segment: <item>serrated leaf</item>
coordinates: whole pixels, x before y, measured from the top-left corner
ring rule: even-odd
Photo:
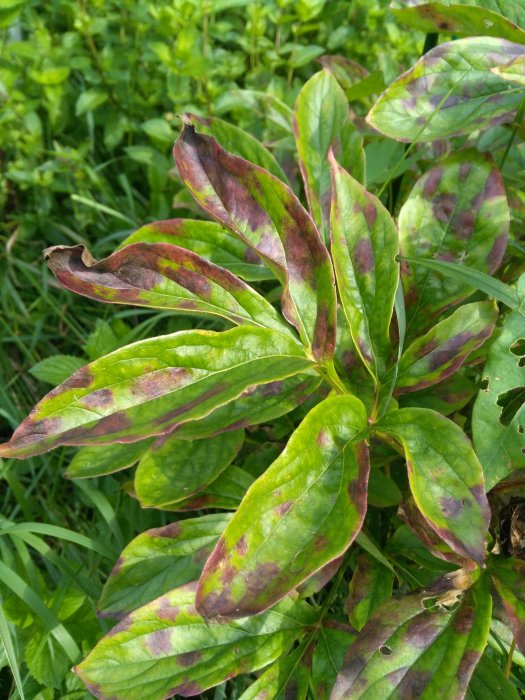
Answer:
[[[493,73],[490,69],[502,66],[523,53],[523,46],[501,39],[482,36],[461,39],[439,45],[427,53],[408,71],[387,88],[369,113],[367,120],[375,128],[385,135],[400,141],[415,142],[430,141],[468,134],[474,131],[513,121],[522,99],[521,91]]]
[[[507,244],[510,216],[502,176],[491,161],[473,151],[466,151],[450,157],[429,171],[418,180],[400,212],[399,223],[401,256],[409,258],[422,258],[432,262],[464,262],[466,266],[491,274],[497,269],[503,257]],[[422,324],[422,320],[416,318],[418,314],[425,315],[426,327],[438,313],[470,295],[474,290],[464,280],[434,273],[418,264],[412,266],[404,262],[402,266],[402,274],[409,324]]]
[[[316,620],[318,614],[303,602],[287,599],[271,610],[260,616],[223,624],[210,625],[199,615],[194,606],[195,585],[189,584],[172,591],[133,612],[116,626],[75,669],[93,695],[102,700],[160,700],[175,694],[186,696],[196,695],[242,672],[252,672],[270,663],[288,650],[294,640],[303,635]]]
[[[65,476],[71,479],[87,478],[105,475],[126,469],[134,465],[141,457],[151,444],[153,438],[133,443],[119,443],[112,445],[85,447],[77,451],[67,469]]]
[[[28,370],[30,374],[39,380],[54,386],[58,385],[73,373],[85,364],[85,360],[76,356],[66,355],[53,355],[35,364]]]
[[[290,189],[283,183],[265,170],[225,151],[213,138],[197,133],[191,125],[185,125],[174,148],[174,156],[181,176],[198,203],[211,215],[227,227],[262,257],[284,285],[282,301],[284,316],[299,329],[305,345],[311,347],[314,358],[321,360],[331,357],[334,349],[336,303],[332,268],[328,253],[312,220]]]
[[[99,614],[105,617],[119,618],[175,588],[195,580],[200,574],[205,561],[230,518],[230,513],[208,515],[172,523],[163,527],[149,530],[141,534],[130,542],[122,552],[106,582],[98,604]]]
[[[133,442],[170,431],[176,424],[206,416],[214,409],[240,396],[248,387],[282,379],[308,369],[311,365],[300,346],[283,334],[266,329],[259,329],[246,326],[219,333],[208,331],[187,331],[141,341],[124,347],[78,370],[71,378],[44,397],[15,432],[10,441],[0,447],[0,455],[21,458],[45,452],[59,445],[107,444],[114,442]]]
[[[458,700],[464,696],[471,676],[487,642],[490,627],[491,609],[491,598],[485,586],[478,585],[465,593],[461,605],[453,612],[440,605],[426,610],[423,603],[433,594],[429,590],[392,598],[380,607],[348,650],[342,670],[338,678],[330,700],[356,700],[368,697],[386,697],[396,700],[413,697],[423,700]]]
[[[360,182],[364,182],[364,162],[363,139],[350,120],[348,102],[341,87],[327,69],[317,73],[304,84],[295,102],[294,119],[294,130],[301,171],[311,214],[326,242],[329,238],[331,190],[330,164],[328,160],[328,154],[331,149],[341,164]]]
[[[490,569],[494,586],[502,603],[510,624],[518,648],[523,654],[525,651],[525,591],[524,587],[525,575],[525,562],[520,559],[510,557],[510,558],[495,557],[492,561]]]
[[[142,507],[163,509],[185,500],[202,491],[229,466],[241,448],[244,438],[244,430],[237,430],[219,434],[214,437],[193,441],[183,440],[171,435],[163,436],[157,439],[142,456],[135,473],[134,486],[136,495]]]
[[[83,245],[69,246],[56,246],[46,249],[44,256],[51,270],[62,286],[80,295],[106,303],[125,304],[172,310],[182,313],[219,317],[237,325],[246,324],[273,328],[289,334],[289,327],[264,297],[225,269],[208,262],[193,252],[177,246],[160,243],[135,243],[122,248],[106,258],[96,261]]]
[[[455,423],[435,412],[427,409],[403,408],[386,415],[377,425],[378,429],[386,432],[400,440],[405,450],[410,487],[417,506],[431,527],[456,553],[481,564],[485,558],[485,540],[490,519],[490,511],[485,493],[483,473],[482,468],[467,437]]]
[[[444,380],[459,369],[471,353],[482,345],[492,334],[498,314],[496,304],[487,301],[463,305],[450,316],[437,324],[427,333],[412,343],[404,352],[399,362],[395,393],[398,395],[419,390],[433,385]]]
[[[399,249],[397,229],[389,214],[377,198],[370,194],[331,157],[333,189],[331,220],[332,253],[340,297],[351,331],[353,340],[363,360],[377,378],[382,377],[392,349],[389,333],[399,273],[399,266],[395,259]]]
[[[358,558],[357,565],[349,585],[349,594],[344,604],[344,609],[353,628],[358,631],[362,629],[369,618],[384,601],[391,597],[394,577],[393,572],[380,564],[367,553],[363,553]]]
[[[366,510],[366,486],[369,467],[367,446],[363,439],[367,426],[367,418],[364,406],[356,397],[336,396],[325,400],[312,410],[293,433],[283,453],[251,487],[207,562],[201,577],[197,597],[198,608],[207,618],[222,617],[238,617],[248,614],[256,614],[275,603],[319,569],[344,552],[360,530]]]

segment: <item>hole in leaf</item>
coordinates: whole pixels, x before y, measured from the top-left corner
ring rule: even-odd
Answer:
[[[482,380],[480,385],[480,389],[484,391],[488,391],[489,389],[489,380],[490,379],[486,378]]]
[[[382,645],[379,650],[382,655],[387,656],[391,655],[392,654],[392,650],[389,646],[385,645]]]
[[[525,357],[525,338],[521,338],[514,342],[510,347],[510,351],[515,355],[521,357]]]
[[[462,506],[466,508],[466,507],[470,507],[471,504],[469,500],[465,498],[461,500],[461,502]]]
[[[519,410],[525,401],[525,387],[517,387],[506,392],[498,396],[497,405],[502,407],[500,418],[500,423],[505,426],[508,427]]]
[[[519,433],[523,433],[524,431],[524,429],[522,425],[518,425],[518,431]]]

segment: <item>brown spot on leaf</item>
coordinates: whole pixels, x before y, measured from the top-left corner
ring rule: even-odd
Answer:
[[[368,238],[361,238],[354,247],[352,254],[353,261],[358,273],[363,275],[371,272],[374,267],[374,255],[371,243]]]
[[[178,655],[176,658],[177,663],[182,666],[187,667],[195,665],[202,657],[202,653],[197,650],[188,652]]]
[[[373,202],[368,202],[363,209],[363,214],[366,221],[368,228],[372,228],[376,220],[377,216],[377,211],[376,207]]]
[[[442,179],[443,175],[443,168],[439,167],[431,170],[426,177],[425,182],[423,189],[423,195],[427,198],[431,198],[435,194]]]
[[[444,193],[437,196],[433,201],[433,212],[436,219],[442,223],[448,223],[454,213],[457,202],[457,195],[452,193]]]
[[[147,636],[145,641],[145,645],[152,655],[157,657],[168,655],[172,650],[172,641],[171,643],[172,630],[168,628],[164,629],[161,629],[154,632]]]
[[[497,237],[489,253],[487,259],[488,270],[491,275],[497,269],[503,258],[506,249],[508,238],[508,233],[506,232]]]
[[[275,511],[278,515],[282,517],[283,516],[288,512],[293,505],[293,501],[292,500],[288,500],[284,502],[275,507]]]

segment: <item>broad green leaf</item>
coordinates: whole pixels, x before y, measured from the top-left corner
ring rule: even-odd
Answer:
[[[135,475],[134,486],[136,495],[142,507],[169,508],[179,502],[187,499],[203,490],[229,466],[241,448],[244,438],[244,430],[237,430],[219,434],[214,437],[193,441],[184,440],[172,435],[163,436],[157,439],[141,457]]]
[[[196,695],[240,673],[252,672],[270,663],[287,651],[294,641],[303,635],[316,620],[317,613],[303,602],[287,599],[263,615],[227,623],[210,625],[199,615],[194,606],[195,585],[189,584],[172,591],[133,612],[108,633],[75,670],[94,696],[103,700],[158,700],[175,695],[189,696]]]
[[[394,577],[393,572],[383,566],[367,553],[363,553],[358,558],[357,565],[349,585],[349,595],[344,604],[344,609],[353,628],[358,631],[362,629],[370,617],[383,602],[391,597]]]
[[[186,124],[174,148],[174,157],[181,176],[198,203],[211,215],[237,235],[266,261],[284,286],[282,301],[284,316],[299,329],[304,342],[318,361],[330,358],[334,350],[336,301],[331,263],[328,253],[312,220],[293,193],[286,185],[265,170],[222,149],[213,138],[197,133],[191,124]]]
[[[342,665],[346,651],[355,638],[355,631],[348,625],[335,620],[325,619],[319,629],[316,644],[312,657],[311,686],[315,695],[315,700],[328,700],[332,689]]]
[[[487,489],[489,490],[515,469],[525,466],[525,371],[524,367],[525,319],[519,312],[515,311],[507,317],[498,337],[489,348],[487,359],[483,372],[483,384],[474,404],[472,419],[472,426],[474,446],[484,470]]]
[[[498,37],[519,43],[525,43],[525,31],[516,26],[507,13],[516,0],[507,1],[503,0],[498,3],[497,12],[494,8],[497,3],[493,0],[395,0],[389,7],[398,18],[407,24],[421,31],[427,32],[446,33],[462,36],[487,36]]]
[[[149,439],[132,443],[118,443],[111,445],[85,447],[78,450],[69,465],[65,474],[66,478],[75,479],[102,476],[126,469],[137,463],[151,444],[153,439]]]
[[[396,227],[388,212],[376,197],[369,193],[331,157],[333,186],[331,222],[332,253],[340,297],[351,331],[353,340],[363,360],[378,379],[382,377],[392,349],[389,333],[399,273],[399,266],[395,259],[399,249],[399,242]]]
[[[308,695],[309,671],[301,662],[306,650],[300,645],[289,654],[281,657],[262,673],[256,681],[240,696],[239,700],[286,700],[290,698],[297,700],[306,700]]]
[[[29,70],[28,74],[31,79],[41,85],[48,86],[54,86],[64,82],[68,77],[70,73],[70,67],[66,66],[51,66],[40,69],[41,70],[35,69]]]
[[[209,262],[192,252],[178,246],[161,243],[135,243],[122,248],[106,258],[96,261],[83,245],[68,246],[55,246],[46,250],[44,255],[51,270],[62,286],[76,293],[98,301],[117,304],[125,304],[172,310],[182,313],[219,317],[237,325],[246,324],[274,328],[282,332],[290,333],[289,327],[266,299],[227,270]]]
[[[402,500],[402,494],[399,488],[393,479],[385,475],[382,470],[377,468],[371,470],[368,487],[368,503],[378,508],[384,508],[399,504]]]
[[[489,632],[492,606],[490,594],[482,582],[464,594],[460,605],[453,612],[438,601],[425,609],[425,602],[433,594],[428,590],[390,599],[379,608],[348,650],[342,669],[330,700],[352,700],[387,697],[391,700],[403,700],[412,697],[422,700],[457,700],[464,696],[468,683],[486,645]]]
[[[317,60],[322,66],[331,72],[345,91],[351,88],[363,79],[370,75],[368,70],[354,61],[346,57],[339,55],[324,55]]]
[[[316,572],[296,588],[297,592],[304,598],[309,598],[322,589],[325,585],[331,581],[337,572],[343,560],[343,554],[341,556],[331,561]]]
[[[195,580],[200,574],[205,561],[230,518],[230,514],[210,514],[194,519],[189,519],[146,531],[131,541],[122,552],[106,582],[98,604],[99,614],[105,617],[119,618],[175,588]]]
[[[288,183],[288,178],[272,153],[247,131],[216,117],[204,117],[194,114],[188,114],[184,116],[187,121],[198,124],[200,132],[214,137],[224,149],[251,162],[263,168],[286,183]]]
[[[426,390],[419,391],[402,395],[399,399],[399,405],[401,408],[408,407],[427,408],[438,412],[446,416],[462,409],[474,396],[477,392],[478,388],[474,382],[460,373],[456,373],[444,381]]]
[[[499,667],[491,659],[487,654],[484,654],[476,667],[465,696],[465,700],[519,700],[518,691],[511,681],[507,678]]]
[[[396,395],[415,391],[428,387],[445,379],[459,369],[471,353],[482,345],[492,334],[498,313],[496,305],[488,301],[463,305],[450,316],[437,324],[427,333],[412,343],[404,352],[399,363],[396,384]]]
[[[108,100],[109,96],[109,92],[93,88],[85,91],[80,94],[76,102],[75,109],[75,115],[80,116],[93,111]]]
[[[507,64],[503,66],[492,69],[492,72],[502,79],[525,86],[525,48],[523,53]]]
[[[431,527],[455,552],[480,564],[485,560],[485,540],[490,519],[490,512],[485,492],[482,468],[467,437],[455,423],[435,412],[427,409],[403,408],[386,415],[377,425],[378,430],[387,432],[402,443],[406,455],[409,483],[417,506]]]
[[[85,364],[85,360],[79,357],[68,355],[53,355],[42,360],[29,369],[29,373],[39,380],[55,386],[65,380],[74,372],[79,369]]]
[[[501,39],[482,36],[461,39],[439,45],[426,54],[408,71],[387,88],[369,113],[367,119],[372,126],[390,138],[409,142],[430,141],[463,135],[492,126],[513,121],[522,99],[521,90],[491,72],[492,68],[503,66],[513,59],[523,54],[523,46]]]
[[[214,222],[197,221],[188,219],[172,219],[170,220],[153,222],[142,227],[130,235],[120,244],[119,249],[125,246],[137,243],[168,243],[191,251],[211,262],[224,268],[245,280],[254,281],[272,279],[274,275],[248,246],[222,226]]]
[[[247,614],[256,614],[274,604],[315,572],[344,552],[360,530],[366,510],[366,486],[369,468],[367,447],[363,439],[367,429],[367,418],[364,406],[356,397],[338,396],[324,400],[309,413],[292,435],[283,453],[251,487],[207,562],[200,581],[197,597],[198,608],[207,618],[222,617],[240,617]]]
[[[399,223],[401,253],[403,257],[427,259],[431,262],[443,261],[463,263],[472,268],[492,274],[500,264],[506,249],[510,218],[509,208],[501,175],[491,161],[474,151],[466,151],[450,157],[429,171],[418,180],[400,212]],[[470,295],[474,290],[462,280],[434,273],[418,264],[411,266],[405,260],[401,268],[409,322],[428,326],[438,313]],[[414,320],[419,313],[424,318]]]
[[[214,409],[238,397],[249,387],[282,379],[305,370],[312,365],[302,350],[290,337],[274,331],[245,326],[221,333],[209,331],[187,331],[141,341],[119,349],[77,371],[71,378],[44,397],[15,432],[11,440],[0,447],[0,456],[22,458],[45,452],[59,445],[107,444],[114,442],[134,442],[150,436],[169,432],[176,424],[206,416]]]
[[[329,238],[331,190],[330,164],[328,160],[328,154],[331,148],[340,163],[360,182],[364,182],[364,161],[363,138],[356,130],[350,119],[348,102],[342,89],[328,70],[324,70],[317,73],[304,84],[296,100],[294,115],[294,130],[301,171],[311,214],[326,242]]]
[[[234,465],[230,465],[221,473],[220,478],[216,479],[200,493],[194,496],[166,507],[167,509],[179,512],[186,512],[200,510],[204,508],[211,508],[229,510],[236,510],[254,480],[253,476],[243,469]]]
[[[492,581],[505,610],[518,648],[521,652],[525,653],[525,563],[522,559],[495,557],[492,561],[491,566]]]

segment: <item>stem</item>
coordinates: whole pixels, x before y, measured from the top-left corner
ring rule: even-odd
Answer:
[[[505,669],[505,678],[509,678],[511,670],[513,656],[516,645],[516,640],[514,637],[513,640],[509,650],[508,656]]]
[[[339,394],[346,394],[350,393],[345,386],[339,377],[332,360],[327,360],[324,364],[316,366],[317,371],[328,384]]]

